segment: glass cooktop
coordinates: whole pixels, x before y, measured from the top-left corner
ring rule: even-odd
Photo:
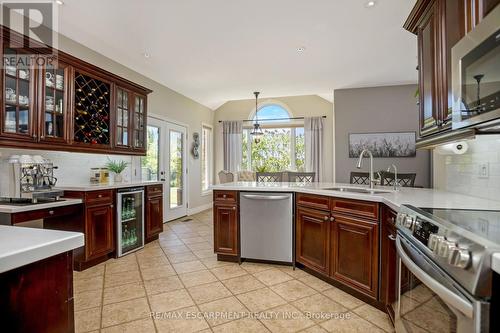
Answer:
[[[479,236],[487,239],[500,245],[500,211],[486,210],[471,210],[451,209],[429,208],[419,208],[422,210],[439,218],[471,232]]]

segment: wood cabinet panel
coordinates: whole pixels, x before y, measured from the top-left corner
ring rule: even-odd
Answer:
[[[332,211],[334,212],[352,215],[378,220],[378,215],[379,209],[378,203],[374,202],[365,201],[348,199],[333,198],[331,199],[332,205],[331,203]]]
[[[396,285],[397,273],[397,256],[395,244],[396,235],[395,220],[397,214],[385,205],[382,208],[381,235],[381,281],[380,300],[385,304],[386,310],[392,321],[394,322],[395,309],[394,305],[397,299],[397,289]]]
[[[151,197],[162,196],[163,192],[163,186],[162,184],[159,184],[155,185],[150,185],[146,187],[146,195],[147,197]]]
[[[329,271],[329,261],[330,257],[329,242],[330,238],[329,229],[330,212],[321,211],[298,207],[296,211],[296,260],[301,263],[323,274],[328,275]]]
[[[331,277],[338,281],[350,286],[358,290],[375,299],[378,297],[378,223],[349,217],[337,214],[334,214],[335,221],[330,224],[331,231]]]
[[[0,319],[2,323],[4,332],[22,332],[59,333],[74,332],[73,268],[72,251],[68,251],[0,274]]]
[[[147,198],[146,205],[146,239],[148,240],[153,238],[160,234],[163,230],[163,196],[158,196],[156,197],[151,197]]]
[[[104,205],[108,205],[113,203],[114,201],[114,191],[112,190],[99,190],[97,191],[90,191],[85,193],[85,202],[87,206]]]
[[[88,207],[86,210],[86,256],[88,260],[100,257],[114,251],[114,210],[113,205],[105,205],[103,206]]]
[[[296,199],[297,205],[310,208],[324,210],[330,210],[330,197],[307,194],[299,193],[296,195]]]
[[[236,205],[224,205],[215,203],[214,208],[214,251],[219,254],[237,256],[238,254],[238,213],[238,209]]]
[[[236,191],[215,191],[213,192],[214,202],[219,203],[236,203],[238,200],[238,192]]]

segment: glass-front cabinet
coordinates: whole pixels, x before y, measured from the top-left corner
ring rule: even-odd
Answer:
[[[117,146],[128,147],[130,146],[130,122],[131,118],[130,115],[131,111],[130,104],[131,99],[130,97],[131,93],[127,90],[121,87],[117,87],[116,92],[116,112],[116,130],[115,134]]]
[[[62,62],[58,62],[57,65],[48,64],[45,68],[40,69],[42,85],[41,98],[40,104],[42,115],[40,123],[40,141],[55,142],[68,142],[68,132],[67,125],[69,118],[68,105],[68,90],[69,66]]]
[[[146,98],[145,96],[134,94],[134,108],[133,131],[133,139],[134,137],[133,148],[136,149],[146,149],[145,141],[146,135],[145,129],[146,119]]]
[[[2,136],[25,140],[36,141],[36,133],[34,124],[36,123],[34,94],[34,83],[36,79],[35,70],[24,61],[27,57],[22,56],[27,53],[17,50],[5,47],[3,51],[3,59],[4,63],[3,70],[3,103],[2,107],[3,111],[1,132]]]

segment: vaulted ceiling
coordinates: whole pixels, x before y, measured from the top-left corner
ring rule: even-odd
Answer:
[[[249,0],[66,0],[60,8],[59,32],[211,108],[215,108],[228,100],[252,98],[252,91],[261,90],[262,97],[313,94],[332,96],[333,89],[411,83],[416,82],[416,41],[413,35],[403,30],[402,25],[415,0],[377,0],[375,6],[367,8],[365,0]]]

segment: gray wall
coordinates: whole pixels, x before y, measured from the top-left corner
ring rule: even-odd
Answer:
[[[357,159],[348,157],[348,133],[390,132],[413,131],[418,132],[418,111],[414,95],[417,88],[416,84],[395,86],[348,89],[334,90],[335,141],[335,167],[336,181],[348,183],[350,172],[358,170],[356,166]],[[429,188],[430,180],[430,155],[428,151],[417,151],[417,156],[412,158],[374,158],[374,170],[386,169],[390,164],[395,164],[401,173],[417,173],[416,184]],[[364,172],[369,170],[369,163],[367,159],[363,165]]]

